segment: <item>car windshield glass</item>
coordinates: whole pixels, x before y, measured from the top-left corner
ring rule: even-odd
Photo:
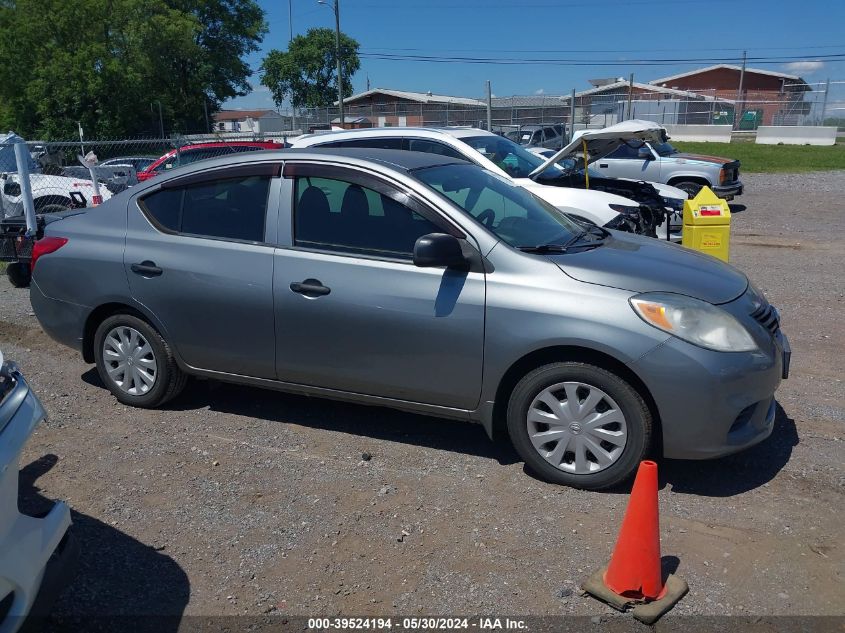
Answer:
[[[445,165],[416,170],[412,174],[427,186],[448,199],[511,246],[524,248],[542,245],[565,245],[582,232],[579,226],[557,209],[506,178],[473,165]]]
[[[530,152],[520,145],[504,137],[484,135],[482,136],[461,138],[460,140],[469,145],[487,158],[503,171],[513,178],[528,178],[533,171],[544,163],[546,159]],[[560,170],[554,165],[543,172],[542,177],[554,177],[560,175]]]

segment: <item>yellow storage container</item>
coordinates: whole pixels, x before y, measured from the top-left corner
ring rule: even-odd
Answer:
[[[727,262],[729,258],[731,213],[727,201],[720,198],[708,187],[704,186],[695,197],[684,202],[682,244],[686,247],[711,255]]]

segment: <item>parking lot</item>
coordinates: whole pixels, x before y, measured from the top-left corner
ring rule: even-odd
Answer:
[[[614,611],[578,593],[579,583],[608,560],[627,499],[624,490],[596,493],[554,486],[530,476],[509,446],[489,442],[480,426],[217,383],[194,382],[164,410],[148,411],[120,406],[77,354],[47,339],[32,313],[27,291],[14,289],[0,277],[0,342],[5,356],[19,363],[52,417],[36,431],[25,450],[23,485],[28,504],[42,497],[68,500],[84,553],[77,575],[54,609],[58,616],[144,614],[435,615],[439,614],[608,615]],[[845,282],[844,171],[788,175],[744,175],[746,194],[736,200],[731,262],[750,275],[780,310],[793,348],[792,376],[778,389],[779,410],[773,437],[750,451],[713,462],[660,462],[662,555],[692,589],[672,614],[739,615],[843,615],[845,465],[842,458],[845,433]]]

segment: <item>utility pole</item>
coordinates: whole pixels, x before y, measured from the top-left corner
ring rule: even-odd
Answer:
[[[289,45],[292,40],[293,38],[292,10],[292,0],[288,0],[289,10]]]
[[[491,81],[487,79],[486,83],[487,101],[487,131],[492,133],[492,102]]]
[[[633,85],[634,81],[634,75],[635,74],[631,73],[629,79],[629,86],[627,102],[627,110],[625,118],[627,120],[632,118],[631,108],[632,108]]]
[[[830,86],[830,80],[829,77],[826,81],[821,113],[821,118],[820,125],[824,126],[826,107],[827,107],[828,97]]]
[[[575,132],[575,100],[576,90],[573,88],[571,92],[570,103],[570,134],[569,136],[570,142],[573,140]]]
[[[163,121],[162,108],[161,101],[159,100],[157,101],[159,114],[160,132],[160,138],[164,139],[164,132]]]
[[[742,115],[742,111],[744,108],[743,100],[744,80],[746,65],[747,51],[743,51],[742,62],[740,73],[739,85],[737,93],[736,103],[734,113],[734,129],[738,128],[739,121]],[[737,117],[737,110],[739,110],[739,118]]]
[[[344,114],[343,91],[343,81],[341,59],[341,39],[339,7],[339,0],[332,0],[332,6],[335,14],[336,30],[336,38],[337,78],[338,101],[340,126],[343,127],[345,121]],[[316,0],[320,4],[328,6],[327,0]]]

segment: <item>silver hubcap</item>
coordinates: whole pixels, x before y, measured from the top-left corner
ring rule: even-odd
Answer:
[[[157,375],[157,363],[151,347],[148,342],[140,332],[133,328],[126,326],[118,326],[109,331],[103,342],[103,359],[106,371],[111,381],[120,389],[128,394],[137,396],[145,394],[154,386]]]
[[[618,460],[624,450],[627,440],[627,429],[625,417],[616,402],[602,390],[588,384],[577,382],[564,382],[550,386],[538,394],[529,407],[527,417],[528,435],[537,452],[548,462],[558,469],[575,474],[590,474],[606,469]]]

